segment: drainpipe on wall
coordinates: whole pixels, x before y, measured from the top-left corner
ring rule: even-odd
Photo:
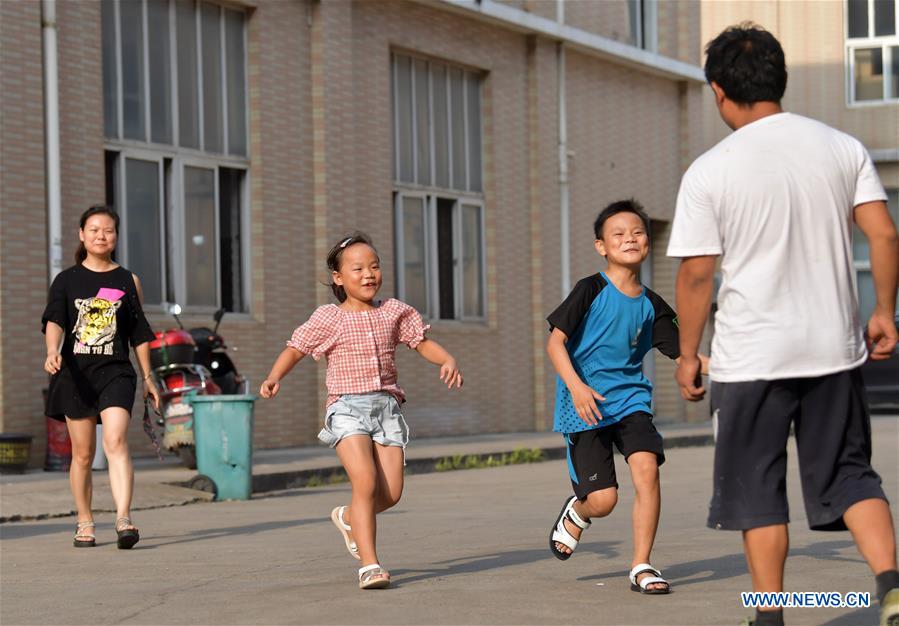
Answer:
[[[569,199],[568,165],[567,130],[565,84],[565,48],[563,42],[557,42],[558,103],[559,165],[560,220],[561,240],[561,296],[563,300],[568,295],[571,286],[570,263],[570,232]]]
[[[50,283],[62,269],[60,155],[58,81],[56,14],[56,0],[42,0],[42,19],[44,82],[45,107],[46,177],[48,240],[48,273]]]

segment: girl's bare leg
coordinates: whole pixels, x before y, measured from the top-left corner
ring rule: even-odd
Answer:
[[[397,505],[401,497],[404,484],[404,455],[403,448],[398,446],[386,446],[375,443],[373,447],[375,463],[377,470],[376,514]]]
[[[367,435],[351,435],[341,440],[336,447],[337,454],[350,480],[352,491],[351,506],[344,512],[349,518],[344,520],[349,523],[353,530],[353,539],[356,543],[363,566],[378,563],[375,542],[376,536],[375,501],[377,490],[377,469],[374,458],[372,439]]]
[[[108,467],[111,490],[117,513],[117,518],[130,517],[130,508],[132,500],[134,477],[134,473],[127,440],[127,431],[130,420],[130,413],[125,409],[118,407],[111,407],[103,411],[101,415],[103,426],[103,446],[108,462]]]
[[[70,485],[77,509],[77,521],[82,522],[92,520],[92,480],[91,467],[95,451],[96,439],[96,418],[82,418],[76,419],[66,418],[68,430],[72,446],[72,458],[69,473]]]

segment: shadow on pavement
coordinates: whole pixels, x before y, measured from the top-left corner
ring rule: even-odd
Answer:
[[[660,565],[664,577],[672,583],[672,589],[676,586],[684,586],[716,580],[720,580],[748,574],[744,554],[740,552],[712,558],[685,562],[666,566]],[[825,560],[852,562],[861,562],[861,558],[848,558],[840,554],[840,550],[854,546],[853,541],[825,541],[811,544],[802,548],[791,550],[790,557],[802,556]],[[579,578],[582,581],[600,580],[621,577],[626,577],[629,573],[628,568]]]
[[[492,554],[458,558],[436,562],[431,569],[399,569],[391,570],[392,581],[391,586],[397,587],[416,582],[433,578],[478,572],[522,565],[552,558],[548,548],[510,551]],[[605,556],[617,556],[618,552],[615,547],[620,541],[589,543],[592,552]]]
[[[845,614],[832,620],[822,623],[821,626],[869,626],[879,623],[879,607],[872,598],[872,606],[864,609],[859,609],[850,613]]]
[[[290,520],[275,522],[266,522],[242,526],[233,526],[218,528],[206,528],[193,531],[184,535],[147,535],[140,544],[140,549],[146,550],[160,547],[233,536],[248,535],[314,524],[330,523],[330,518],[315,518],[311,519]],[[170,541],[163,541],[167,539],[173,539]]]
[[[73,517],[72,521],[67,521],[63,523],[35,524],[7,523],[0,525],[0,540],[6,540],[25,539],[49,534],[53,534],[61,532],[70,532],[74,535],[76,523]]]

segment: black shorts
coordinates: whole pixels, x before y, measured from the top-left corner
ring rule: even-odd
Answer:
[[[613,443],[626,460],[632,453],[644,451],[655,453],[659,465],[663,464],[665,459],[662,438],[654,426],[651,415],[645,412],[636,412],[611,425],[575,433],[566,434],[568,468],[575,495],[582,500],[591,492],[611,487],[618,488],[613,455]]]
[[[108,408],[116,407],[123,408],[130,414],[134,405],[137,383],[134,371],[116,376],[97,389],[93,386],[83,382],[79,385],[74,384],[69,376],[61,377],[52,384],[48,398],[46,415],[63,422],[67,418],[77,419],[98,416],[98,422],[102,421],[99,417],[101,412]]]
[[[711,384],[711,398],[717,426],[713,487],[708,526],[717,529],[743,530],[790,522],[786,489],[787,443],[792,423],[797,446],[803,496],[809,527],[814,530],[846,530],[842,515],[853,503],[872,498],[886,499],[879,476],[871,466],[871,428],[863,382],[859,369],[819,377]]]

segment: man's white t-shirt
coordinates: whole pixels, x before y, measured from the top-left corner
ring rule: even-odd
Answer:
[[[822,376],[860,366],[867,357],[858,310],[852,252],[853,207],[887,198],[868,153],[859,141],[822,123],[788,112],[765,117],[738,129],[697,159],[682,178],[667,254],[672,257],[721,255],[721,279],[712,348],[710,375],[713,381],[730,382]]]

